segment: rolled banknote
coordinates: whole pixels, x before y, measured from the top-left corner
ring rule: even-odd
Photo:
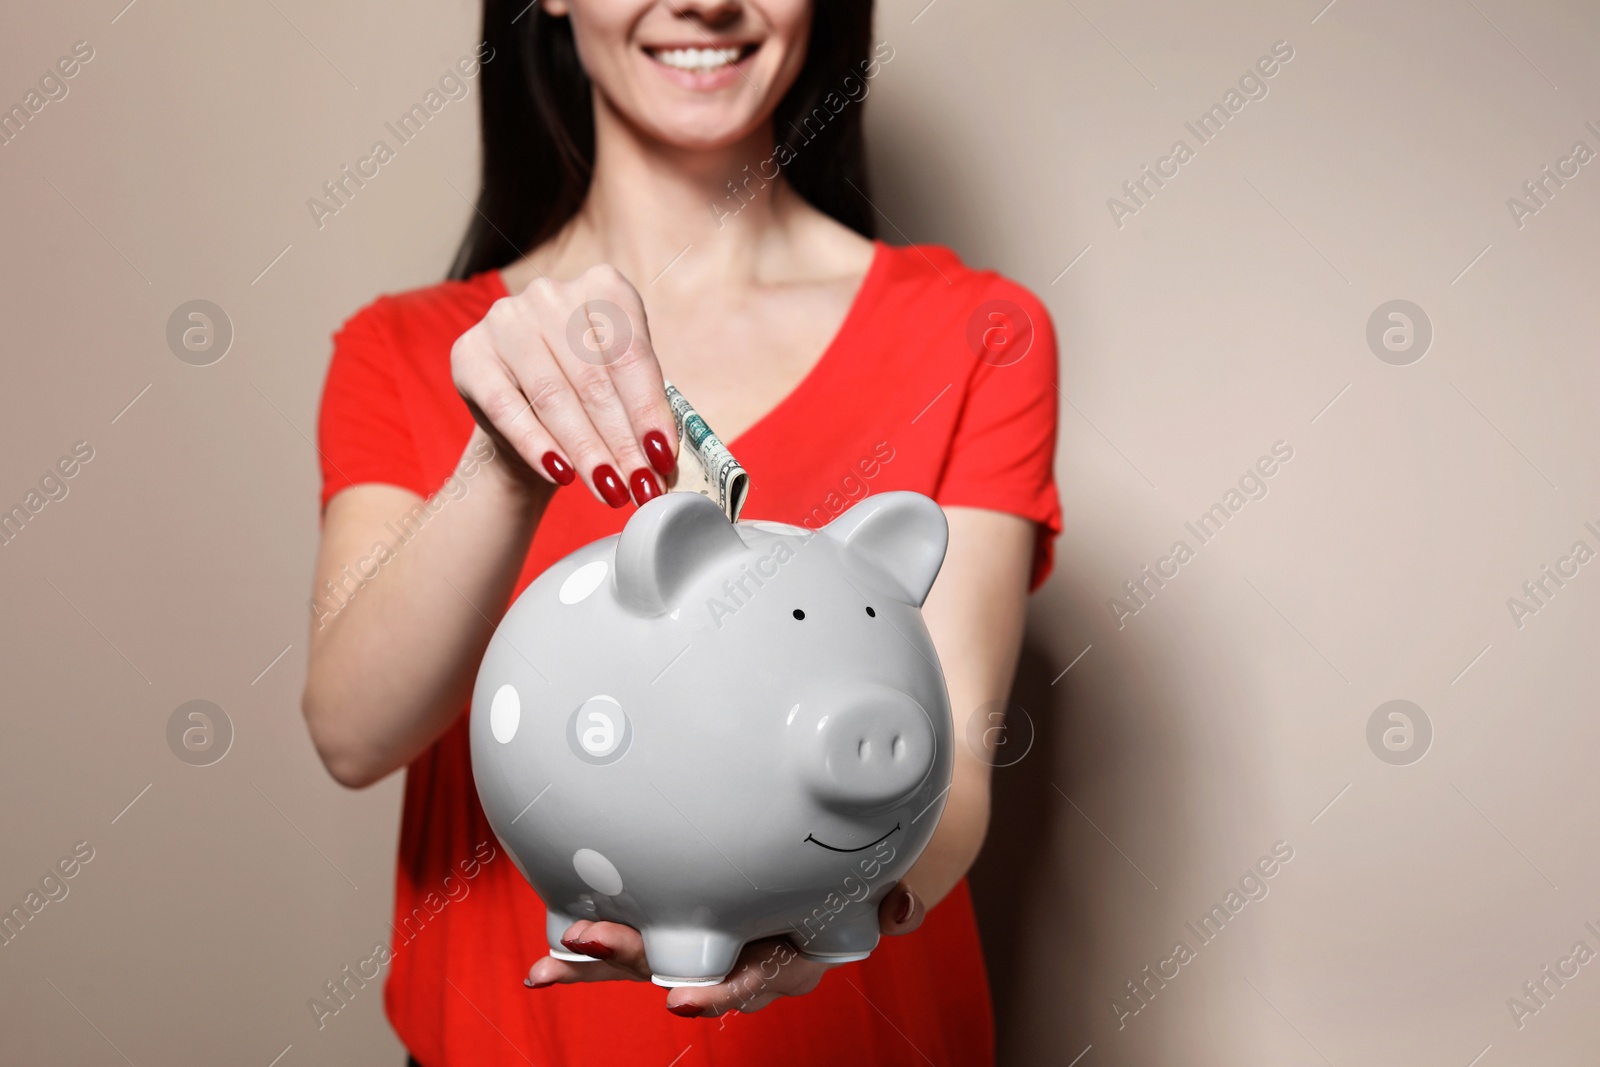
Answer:
[[[667,381],[665,391],[674,417],[679,439],[679,462],[676,480],[670,487],[671,491],[697,491],[717,503],[732,523],[737,521],[749,489],[749,475],[695,409],[671,383]],[[691,456],[693,462],[684,462]]]

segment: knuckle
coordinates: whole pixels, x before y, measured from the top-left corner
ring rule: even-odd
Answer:
[[[478,325],[474,325],[458,337],[452,345],[450,355],[452,371],[459,383],[461,373],[473,364],[482,344],[482,333]]]
[[[510,422],[520,414],[524,406],[522,398],[510,389],[501,388],[492,390],[478,401],[480,407],[489,419],[498,425]]]
[[[614,354],[608,364],[613,373],[629,375],[638,375],[643,373],[648,364],[655,363],[646,346],[641,343],[641,338],[638,332],[634,332],[628,343],[621,351]]]
[[[591,285],[610,289],[626,283],[625,277],[616,267],[609,263],[601,263],[589,267],[582,275],[583,280]]]
[[[557,284],[547,277],[541,276],[529,284],[523,291],[521,298],[523,304],[531,309],[549,308],[558,302],[559,290]]]
[[[576,385],[577,391],[587,406],[594,407],[610,403],[617,395],[615,385],[608,374],[598,371],[592,371],[581,375]]]
[[[613,463],[614,459],[609,450],[604,439],[591,428],[581,427],[561,437],[561,443],[575,466],[586,469],[602,463]]]
[[[635,427],[646,428],[656,424],[665,405],[657,402],[657,398],[653,396],[635,398],[628,406],[627,411],[630,424]],[[669,408],[666,420],[669,426],[672,421]]]
[[[451,360],[451,381],[457,392],[463,396],[469,396],[473,393],[474,379],[473,369],[469,364],[469,358],[465,355],[460,355],[452,349]]]
[[[621,271],[609,264],[600,264],[588,269],[579,279],[578,286],[587,296],[612,300],[631,312],[637,311],[640,300],[637,289]]]
[[[553,376],[539,375],[531,379],[525,387],[524,391],[528,401],[537,415],[541,416],[559,407],[567,394],[568,388],[567,383]]]
[[[509,296],[497,299],[490,307],[483,320],[491,328],[497,330],[504,329],[513,325],[520,321],[521,313],[518,298]]]
[[[456,391],[463,399],[476,404],[487,413],[488,399],[504,389],[502,380],[474,356],[468,356],[458,363],[452,362],[451,379]]]

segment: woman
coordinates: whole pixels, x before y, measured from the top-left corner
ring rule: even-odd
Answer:
[[[937,247],[892,248],[874,241],[863,161],[860,101],[894,50],[871,42],[871,6],[855,0],[545,0],[537,7],[486,0],[482,77],[484,185],[451,282],[374,302],[338,333],[320,416],[324,516],[305,712],[316,747],[336,780],[355,788],[408,768],[386,1006],[396,1030],[420,1064],[639,1064],[992,1063],[988,989],[964,875],[982,844],[989,813],[986,720],[970,728],[973,710],[1006,698],[1018,653],[1026,595],[1046,574],[1060,515],[1051,473],[1055,432],[1055,347],[1046,313],[1026,291]],[[584,964],[546,956],[543,905],[498,848],[472,788],[465,711],[477,665],[498,616],[542,569],[582,545],[620,530],[632,508],[664,490],[679,458],[663,377],[688,396],[753,475],[744,516],[818,526],[870,491],[916,489],[947,508],[950,552],[924,610],[956,710],[955,782],[931,845],[879,910],[886,938],[869,960],[829,968],[800,957],[772,967],[775,942],[751,944],[724,985],[664,991],[648,983],[639,935],[621,924],[577,922],[563,940]]]

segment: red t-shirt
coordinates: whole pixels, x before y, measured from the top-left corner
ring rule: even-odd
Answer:
[[[466,710],[407,770],[386,1007],[396,1032],[424,1067],[481,1067],[493,1064],[801,1067],[823,1063],[981,1065],[993,1063],[992,1013],[975,920],[965,879],[908,936],[885,938],[870,959],[833,968],[808,996],[781,999],[758,1013],[692,1021],[666,1012],[663,989],[644,983],[610,982],[528,989],[521,984],[529,966],[546,952],[544,906],[504,854],[481,809],[471,775]],[[1015,513],[1038,524],[1033,586],[1048,573],[1061,514],[1053,477],[1057,400],[1056,344],[1048,315],[1031,293],[993,273],[969,270],[947,249],[931,246],[896,248],[881,244],[838,335],[795,390],[728,446],[752,475],[744,516],[818,527],[870,492],[913,489],[946,504]],[[351,318],[336,336],[319,418],[324,504],[353,483],[389,483],[429,497],[452,475],[474,426],[451,382],[449,355],[453,342],[507,293],[498,271],[380,299]],[[557,491],[538,525],[515,592],[572,550],[620,530],[633,509],[610,509],[577,484]]]

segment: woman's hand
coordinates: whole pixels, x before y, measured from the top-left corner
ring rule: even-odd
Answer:
[[[752,942],[744,947],[732,971],[722,983],[712,986],[676,987],[667,994],[666,1008],[683,1017],[713,1017],[735,1010],[751,1014],[783,996],[800,996],[813,990],[831,965],[802,957],[787,937],[779,936]],[[651,975],[640,934],[632,927],[619,923],[579,920],[566,931],[562,944],[571,951],[593,957],[596,963],[571,963],[547,956],[534,963],[524,984],[533,989],[555,984],[615,980],[650,981]],[[878,908],[880,932],[885,935],[907,934],[919,927],[927,911],[915,892],[901,883],[885,895]]]
[[[507,457],[514,455],[553,484],[566,485],[581,476],[598,498],[615,508],[627,504],[630,490],[639,505],[663,491],[657,476],[665,477],[675,466],[676,430],[665,396],[663,375],[651,345],[644,307],[638,292],[617,269],[601,264],[568,283],[539,277],[520,293],[497,300],[486,315],[455,342],[451,357],[453,382],[477,422]]]

